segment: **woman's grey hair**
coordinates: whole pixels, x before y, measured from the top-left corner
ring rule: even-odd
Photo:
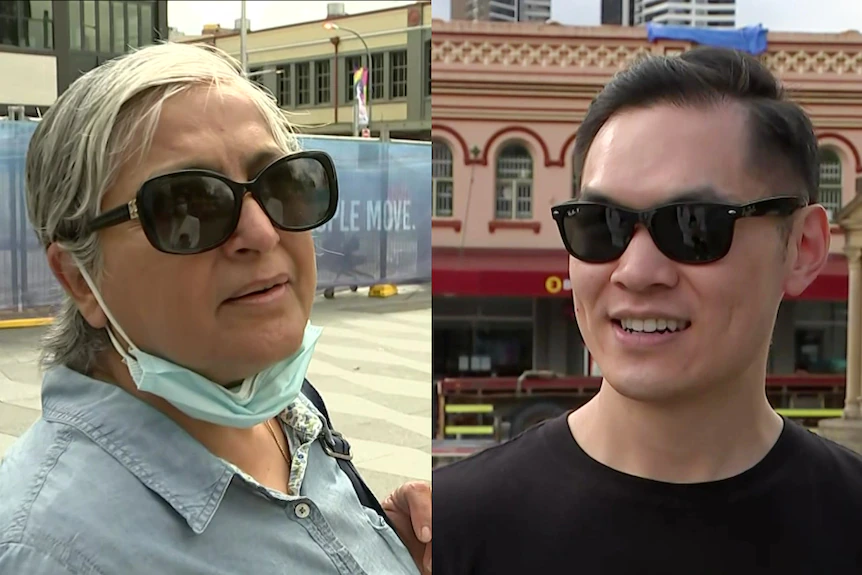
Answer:
[[[75,81],[47,112],[32,136],[27,153],[25,183],[29,219],[44,247],[55,242],[83,266],[98,286],[102,277],[100,250],[97,235],[86,230],[89,222],[99,214],[104,193],[113,185],[119,167],[136,153],[143,154],[148,150],[158,123],[162,106],[167,99],[190,88],[203,85],[217,91],[222,85],[237,88],[247,94],[261,112],[277,144],[287,153],[298,150],[299,146],[286,116],[271,95],[246,78],[239,63],[227,53],[209,45],[163,43],[135,51],[99,66]],[[100,352],[110,344],[105,330],[92,328],[79,312],[73,300],[66,293],[55,320],[43,341],[41,362],[44,369],[62,364],[82,373],[88,373]]]

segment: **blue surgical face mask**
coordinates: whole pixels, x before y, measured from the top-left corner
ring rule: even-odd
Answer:
[[[301,346],[297,352],[255,375],[244,380],[235,391],[211,381],[195,372],[164,359],[144,352],[135,346],[112,315],[87,272],[79,265],[79,269],[110,324],[107,332],[114,347],[123,359],[138,389],[162,398],[190,417],[227,427],[248,428],[277,416],[298,397],[316,344],[322,332],[321,328],[307,324]],[[130,346],[125,350],[110,328],[114,329]]]

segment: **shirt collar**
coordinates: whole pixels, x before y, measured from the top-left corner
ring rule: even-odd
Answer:
[[[147,487],[162,498],[181,515],[196,534],[203,532],[215,514],[236,471],[229,464],[215,456],[166,415],[118,387],[83,375],[66,367],[56,367],[45,373],[42,389],[42,407],[44,420],[67,424],[77,429],[113,457]]]

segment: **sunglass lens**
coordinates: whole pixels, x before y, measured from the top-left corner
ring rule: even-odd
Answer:
[[[146,210],[152,220],[150,227],[159,248],[171,253],[190,254],[205,251],[222,242],[230,233],[235,215],[234,210],[235,197],[229,186],[217,178],[189,174],[185,175],[171,175],[151,181],[145,190]]]
[[[305,230],[312,229],[323,224],[331,213],[332,203],[336,200],[333,192],[334,182],[331,182],[327,171],[319,160],[312,158],[288,158],[271,166],[261,174],[259,181],[259,198],[265,210],[276,225],[286,230]]]
[[[667,257],[680,263],[695,264],[709,263],[724,257],[730,249],[733,236],[734,220],[727,210],[721,206],[708,204],[683,204],[664,207],[656,211],[651,222],[651,231],[656,245]]]
[[[623,211],[613,207],[596,204],[576,204],[565,208],[562,221],[564,239],[574,257],[589,263],[605,263],[619,258],[625,250],[631,238],[635,223],[631,217]]]

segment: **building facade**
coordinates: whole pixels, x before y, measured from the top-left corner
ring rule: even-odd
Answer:
[[[434,100],[433,145],[434,216],[432,220],[435,376],[517,375],[528,369],[545,369],[568,375],[597,375],[574,320],[567,268],[568,258],[550,215],[550,207],[573,196],[572,154],[577,128],[592,98],[615,72],[643,54],[677,54],[691,47],[688,43],[667,41],[648,44],[644,28],[606,27],[587,28],[435,21],[433,39]],[[773,33],[764,60],[785,82],[794,98],[805,107],[814,121],[821,147],[820,200],[834,218],[862,189],[862,34],[831,35]],[[844,230],[836,224],[832,229],[832,252],[825,270],[804,294],[781,304],[769,366],[771,373],[843,373],[846,364],[848,277]]]
[[[551,18],[551,0],[452,0],[451,7],[451,14],[453,19],[494,21],[505,22],[545,22]]]
[[[370,53],[371,69],[368,94],[371,136],[387,139],[429,140],[431,121],[431,3],[426,1],[402,7],[353,15],[341,15],[330,19],[248,32],[247,51],[250,76],[273,93],[282,108],[294,113],[292,119],[298,130],[306,134],[345,136],[353,135],[353,71],[366,64]],[[234,33],[194,39],[195,42],[207,41],[240,58],[240,33]],[[325,29],[324,24],[329,21],[336,23],[341,29]],[[361,40],[348,30],[353,30],[361,36]]]
[[[24,106],[27,115],[35,116],[47,109],[76,78],[105,61],[134,48],[151,44],[162,38],[167,38],[167,0],[10,0],[0,2],[0,73],[6,80],[0,84],[0,116],[7,116],[10,106]]]
[[[736,15],[736,0],[602,0],[601,15],[601,24],[612,25],[641,25],[651,22],[662,24],[703,27],[735,27]]]

